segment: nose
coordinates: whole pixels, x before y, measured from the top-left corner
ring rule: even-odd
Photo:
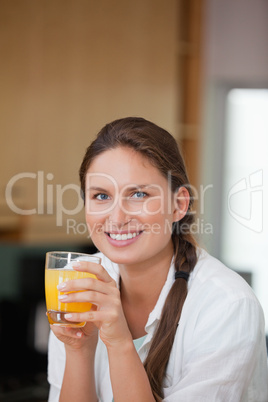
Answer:
[[[128,223],[132,220],[132,218],[129,213],[124,207],[124,206],[117,203],[112,210],[109,215],[109,220],[110,224],[119,228],[122,227]]]

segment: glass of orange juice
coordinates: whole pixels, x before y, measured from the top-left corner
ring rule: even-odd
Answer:
[[[61,326],[76,327],[82,327],[87,323],[83,322],[75,322],[67,321],[64,317],[66,313],[83,312],[89,311],[93,305],[87,302],[63,303],[59,301],[58,296],[64,294],[57,289],[57,285],[65,281],[84,278],[89,278],[89,277],[97,279],[96,275],[84,272],[75,271],[72,267],[73,264],[81,261],[87,261],[97,263],[101,263],[101,258],[93,255],[71,252],[54,251],[46,253],[45,276],[45,289],[47,312],[48,320],[50,324]]]

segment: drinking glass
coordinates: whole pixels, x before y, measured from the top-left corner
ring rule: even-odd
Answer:
[[[83,327],[87,322],[75,322],[67,321],[64,316],[68,313],[85,312],[89,311],[93,305],[88,302],[75,302],[67,303],[61,302],[57,297],[65,292],[60,292],[56,287],[61,283],[70,280],[86,278],[93,278],[98,279],[95,275],[90,273],[77,271],[72,268],[72,265],[80,261],[88,261],[100,264],[102,259],[96,256],[82,253],[57,251],[46,252],[45,277],[45,289],[47,312],[48,320],[50,324],[61,326],[76,327]]]

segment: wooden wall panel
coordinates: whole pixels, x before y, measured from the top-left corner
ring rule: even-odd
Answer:
[[[28,242],[52,240],[80,241],[83,236],[72,236],[66,234],[66,227],[55,227],[56,185],[78,184],[78,169],[85,149],[100,128],[110,120],[129,115],[141,115],[163,126],[177,136],[178,96],[177,65],[177,48],[178,0],[144,0],[130,1],[122,0],[11,0],[0,0],[0,52],[1,56],[0,71],[0,136],[1,140],[0,159],[0,218],[7,213],[4,194],[7,182],[16,174],[24,172],[44,172],[44,210],[47,210],[47,185],[53,186],[54,191],[53,202],[48,208],[54,208],[54,215],[38,214],[28,216],[24,240]],[[35,208],[37,201],[37,180],[26,179],[16,182],[16,195],[25,208]],[[65,198],[65,206],[71,208],[77,201],[77,195],[70,192]],[[83,211],[74,218],[83,221]]]
[[[180,0],[179,39],[179,52],[181,95],[181,113],[180,136],[182,146],[191,183],[198,189],[199,183],[200,159],[200,128],[201,112],[200,112],[202,72],[202,46],[203,42],[202,33],[202,21],[204,2],[203,0]]]

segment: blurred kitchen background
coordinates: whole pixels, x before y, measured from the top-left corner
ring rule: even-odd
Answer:
[[[45,314],[43,272],[46,251],[56,249],[95,252],[84,223],[83,205],[79,192],[78,170],[86,148],[102,126],[111,120],[126,116],[142,116],[169,130],[178,141],[183,150],[191,181],[196,191],[196,222],[194,230],[200,244],[247,280],[257,295],[264,309],[268,333],[268,272],[267,265],[268,231],[267,201],[268,173],[268,0],[0,0],[0,262],[0,336],[1,354],[0,377],[0,398],[1,402],[22,401],[46,401],[48,392],[46,377],[48,325]]]

